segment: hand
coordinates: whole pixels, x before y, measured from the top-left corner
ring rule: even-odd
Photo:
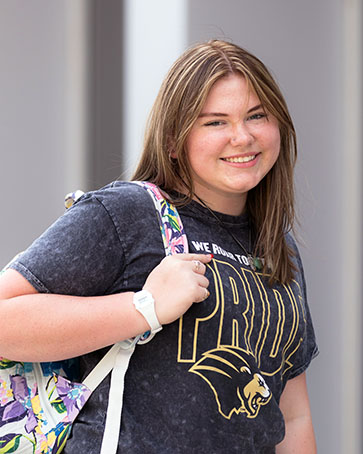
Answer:
[[[212,260],[212,255],[198,254],[177,254],[164,258],[157,267],[155,267],[148,277],[143,288],[151,293],[155,301],[155,308],[158,319],[161,324],[167,324],[174,321],[187,311],[194,302],[203,302],[209,295],[207,288],[209,284],[208,279],[204,276],[206,269],[205,264]]]

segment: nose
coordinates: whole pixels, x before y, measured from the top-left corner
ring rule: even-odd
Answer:
[[[240,122],[234,126],[233,131],[232,129],[231,144],[234,146],[246,146],[251,144],[253,140],[253,136],[246,125],[242,122]]]

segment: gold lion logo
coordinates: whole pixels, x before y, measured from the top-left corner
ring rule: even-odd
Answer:
[[[231,346],[221,346],[221,347],[205,352],[200,360],[195,363],[189,370],[189,371],[202,377],[208,384],[211,388],[215,396],[219,411],[225,418],[230,419],[233,414],[245,413],[248,418],[256,418],[262,405],[266,405],[270,401],[272,394],[260,372],[255,365],[255,360],[252,354],[240,348]]]

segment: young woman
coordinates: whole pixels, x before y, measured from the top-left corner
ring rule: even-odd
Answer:
[[[189,48],[171,68],[162,85],[151,114],[146,134],[143,154],[133,179],[154,182],[178,208],[188,240],[190,253],[165,258],[155,209],[146,190],[132,183],[115,182],[103,189],[86,194],[20,256],[0,278],[0,355],[20,361],[51,361],[79,356],[82,376],[86,375],[100,359],[109,345],[145,332],[151,325],[134,305],[143,288],[154,301],[154,316],[163,328],[151,342],[137,347],[126,375],[119,453],[145,453],[213,452],[313,454],[316,450],[304,373],[317,351],[306,295],[304,276],[297,248],[289,233],[294,223],[293,171],[296,155],[295,131],[282,94],[262,62],[236,45],[222,41],[212,41]],[[64,452],[89,454],[100,452],[109,383],[106,379],[91,397],[76,421]]]

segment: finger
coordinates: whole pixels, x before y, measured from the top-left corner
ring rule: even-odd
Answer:
[[[213,254],[200,254],[189,253],[185,254],[177,254],[173,257],[177,257],[179,259],[189,261],[199,261],[203,263],[207,263],[213,258]]]
[[[199,274],[204,274],[206,270],[206,266],[200,261],[198,260],[194,260],[192,261],[193,265],[193,271],[194,271]]]
[[[194,271],[198,272],[200,268],[202,265],[202,263],[198,260],[193,260],[194,270]]]
[[[198,302],[202,302],[206,300],[209,297],[210,293],[207,288],[202,288],[201,286],[201,295],[199,300],[198,301]]]
[[[203,275],[198,275],[197,280],[197,282],[200,287],[207,288],[209,285],[209,280]]]

